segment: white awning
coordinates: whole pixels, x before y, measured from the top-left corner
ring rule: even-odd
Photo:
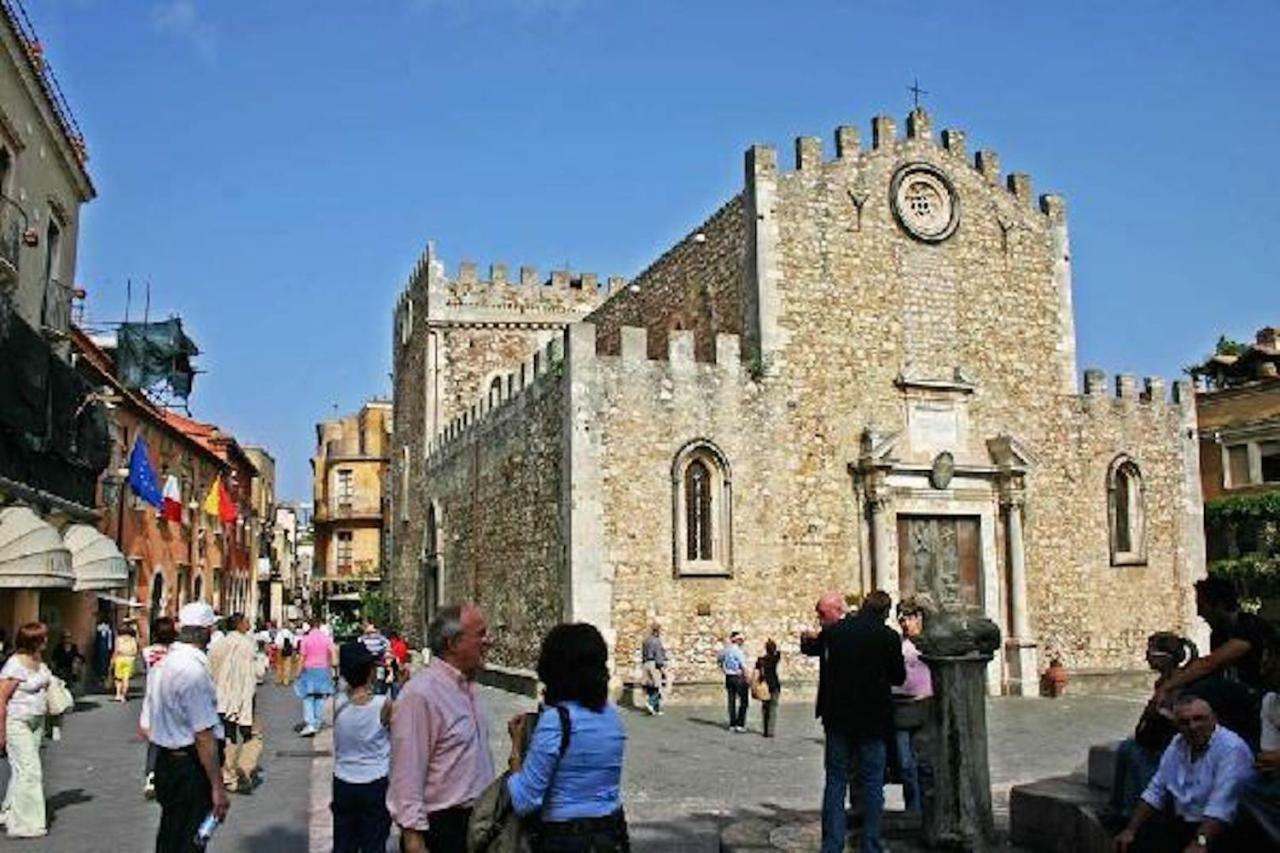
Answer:
[[[134,609],[142,609],[146,606],[141,602],[135,599],[127,599],[108,593],[99,592],[95,595],[99,599],[114,604]]]
[[[74,580],[70,554],[57,530],[26,506],[10,506],[0,509],[0,588],[72,588]]]
[[[71,563],[75,578],[73,591],[117,589],[128,586],[129,576],[128,564],[115,542],[90,525],[79,523],[68,526],[63,533],[63,542],[71,554]]]

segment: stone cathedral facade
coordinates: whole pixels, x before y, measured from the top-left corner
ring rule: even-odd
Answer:
[[[632,680],[646,626],[660,620],[681,682],[715,681],[715,652],[730,629],[745,630],[752,652],[770,636],[792,651],[821,591],[887,589],[895,599],[914,591],[981,610],[1002,627],[1006,647],[988,671],[991,691],[1030,692],[1051,656],[1080,673],[1139,669],[1148,632],[1194,630],[1192,583],[1204,570],[1194,398],[1189,385],[1085,371],[1081,389],[1075,347],[1070,249],[1064,201],[1055,195],[1034,196],[1026,174],[1003,175],[993,151],[968,152],[962,131],[935,131],[927,112],[915,110],[901,135],[890,117],[875,118],[866,145],[855,127],[837,128],[833,158],[816,137],[796,140],[794,169],[784,170],[771,146],[747,150],[742,190],[631,281],[492,266],[486,280],[467,262],[451,278],[430,244],[394,309],[393,559],[387,577],[399,620],[412,635],[445,600],[476,599],[498,627],[494,664],[532,669],[541,633],[558,620],[590,620],[610,641],[618,680]],[[797,655],[788,662],[793,680],[808,671]]]

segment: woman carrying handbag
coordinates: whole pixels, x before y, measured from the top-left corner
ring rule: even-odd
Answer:
[[[530,729],[527,715],[518,715],[508,727],[512,735],[512,771],[505,780],[514,811],[526,819],[533,853],[630,853],[627,826],[621,800],[621,777],[626,736],[616,707],[608,701],[607,647],[599,631],[587,623],[556,625],[544,639],[536,672],[545,686],[544,706]]]
[[[776,733],[777,710],[780,698],[781,686],[778,671],[781,655],[774,640],[768,639],[765,646],[765,654],[757,658],[753,671],[754,675],[751,689],[754,698],[760,702],[762,707],[763,736],[767,738],[775,737]]]

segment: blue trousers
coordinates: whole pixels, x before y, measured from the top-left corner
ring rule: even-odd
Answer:
[[[324,716],[324,707],[327,697],[320,695],[311,694],[303,698],[303,704],[304,722],[313,729],[318,730],[322,727]]]
[[[920,768],[912,744],[912,730],[895,730],[895,741],[897,756],[902,782],[905,807],[906,812],[920,813],[922,809],[922,793],[920,777]]]
[[[824,761],[825,779],[822,814],[822,853],[843,853],[848,830],[845,801],[849,787],[852,765],[856,758],[863,813],[863,824],[860,847],[861,853],[883,853],[881,830],[884,802],[884,781],[887,757],[886,743],[882,738],[858,739],[827,728],[826,732]]]

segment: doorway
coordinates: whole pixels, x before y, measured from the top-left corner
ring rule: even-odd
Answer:
[[[935,516],[921,515],[898,515],[899,594],[903,597],[920,593],[927,593],[938,607],[957,607],[981,611],[983,607],[981,591],[981,538],[979,517],[958,515]]]

